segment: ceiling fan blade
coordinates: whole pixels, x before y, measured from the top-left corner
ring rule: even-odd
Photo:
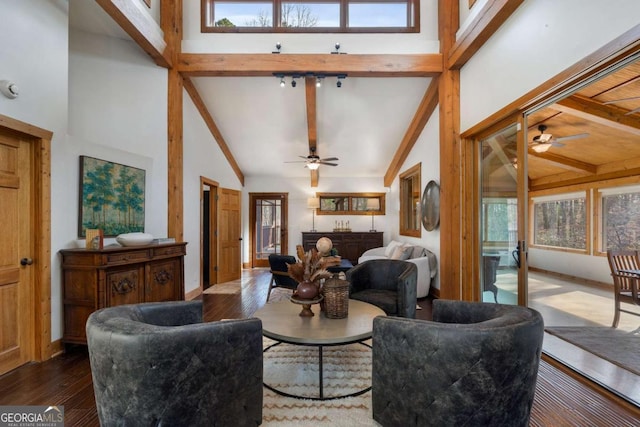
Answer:
[[[550,142],[555,143],[562,141],[577,139],[588,137],[591,134],[587,133],[580,133],[582,134],[577,134],[568,136],[555,138],[550,141]]]
[[[306,161],[284,161],[284,163],[306,163]]]
[[[339,159],[335,157],[329,157],[331,158],[327,158],[319,159],[322,161],[338,161]]]
[[[323,165],[334,166],[338,166],[338,164],[334,163],[330,163],[322,161],[318,162]]]
[[[554,141],[550,142],[551,145],[555,147],[561,147],[565,146],[565,144]]]
[[[297,156],[303,159],[308,160],[309,158],[309,156]]]
[[[613,104],[615,103],[627,101],[631,100],[640,99],[640,96],[637,96],[633,97],[625,98],[603,102],[603,105]]]
[[[640,111],[640,107],[638,108],[637,108],[626,113],[625,112],[625,116],[628,115],[635,113],[639,111]]]

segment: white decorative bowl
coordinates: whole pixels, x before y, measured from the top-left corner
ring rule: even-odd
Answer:
[[[123,246],[142,246],[150,244],[154,239],[153,235],[147,233],[137,232],[121,234],[116,237],[116,241]]]

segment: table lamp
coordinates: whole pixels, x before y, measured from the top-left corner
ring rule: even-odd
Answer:
[[[379,211],[380,209],[380,200],[377,198],[368,198],[367,201],[366,209],[367,211],[371,211],[372,219],[372,225],[370,231],[371,232],[376,232],[375,228],[374,227],[374,211]]]
[[[312,227],[311,232],[316,232],[315,227],[315,213],[316,209],[320,206],[319,202],[319,198],[315,197],[309,197],[311,198],[307,198],[307,207],[311,209],[313,209],[312,214]]]

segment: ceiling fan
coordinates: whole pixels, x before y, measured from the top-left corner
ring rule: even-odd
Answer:
[[[316,148],[311,146],[310,150],[310,154],[307,156],[298,156],[304,160],[297,161],[289,161],[284,163],[305,163],[305,167],[309,168],[311,170],[317,170],[320,165],[334,166],[338,166],[338,163],[331,163],[339,160],[337,157],[321,158],[315,154]]]
[[[538,126],[538,130],[540,131],[540,135],[534,136],[532,142],[528,145],[535,151],[539,153],[546,152],[551,146],[560,147],[565,146],[559,141],[563,141],[582,138],[589,136],[589,133],[584,133],[561,137],[556,138],[551,134],[543,133],[547,130],[547,126],[542,124]]]

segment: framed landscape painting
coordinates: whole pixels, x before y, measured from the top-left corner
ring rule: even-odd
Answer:
[[[123,233],[138,232],[144,232],[145,206],[145,170],[119,164],[86,156],[80,156],[80,175],[78,237],[85,237],[85,229],[101,229],[105,236],[116,236]]]

